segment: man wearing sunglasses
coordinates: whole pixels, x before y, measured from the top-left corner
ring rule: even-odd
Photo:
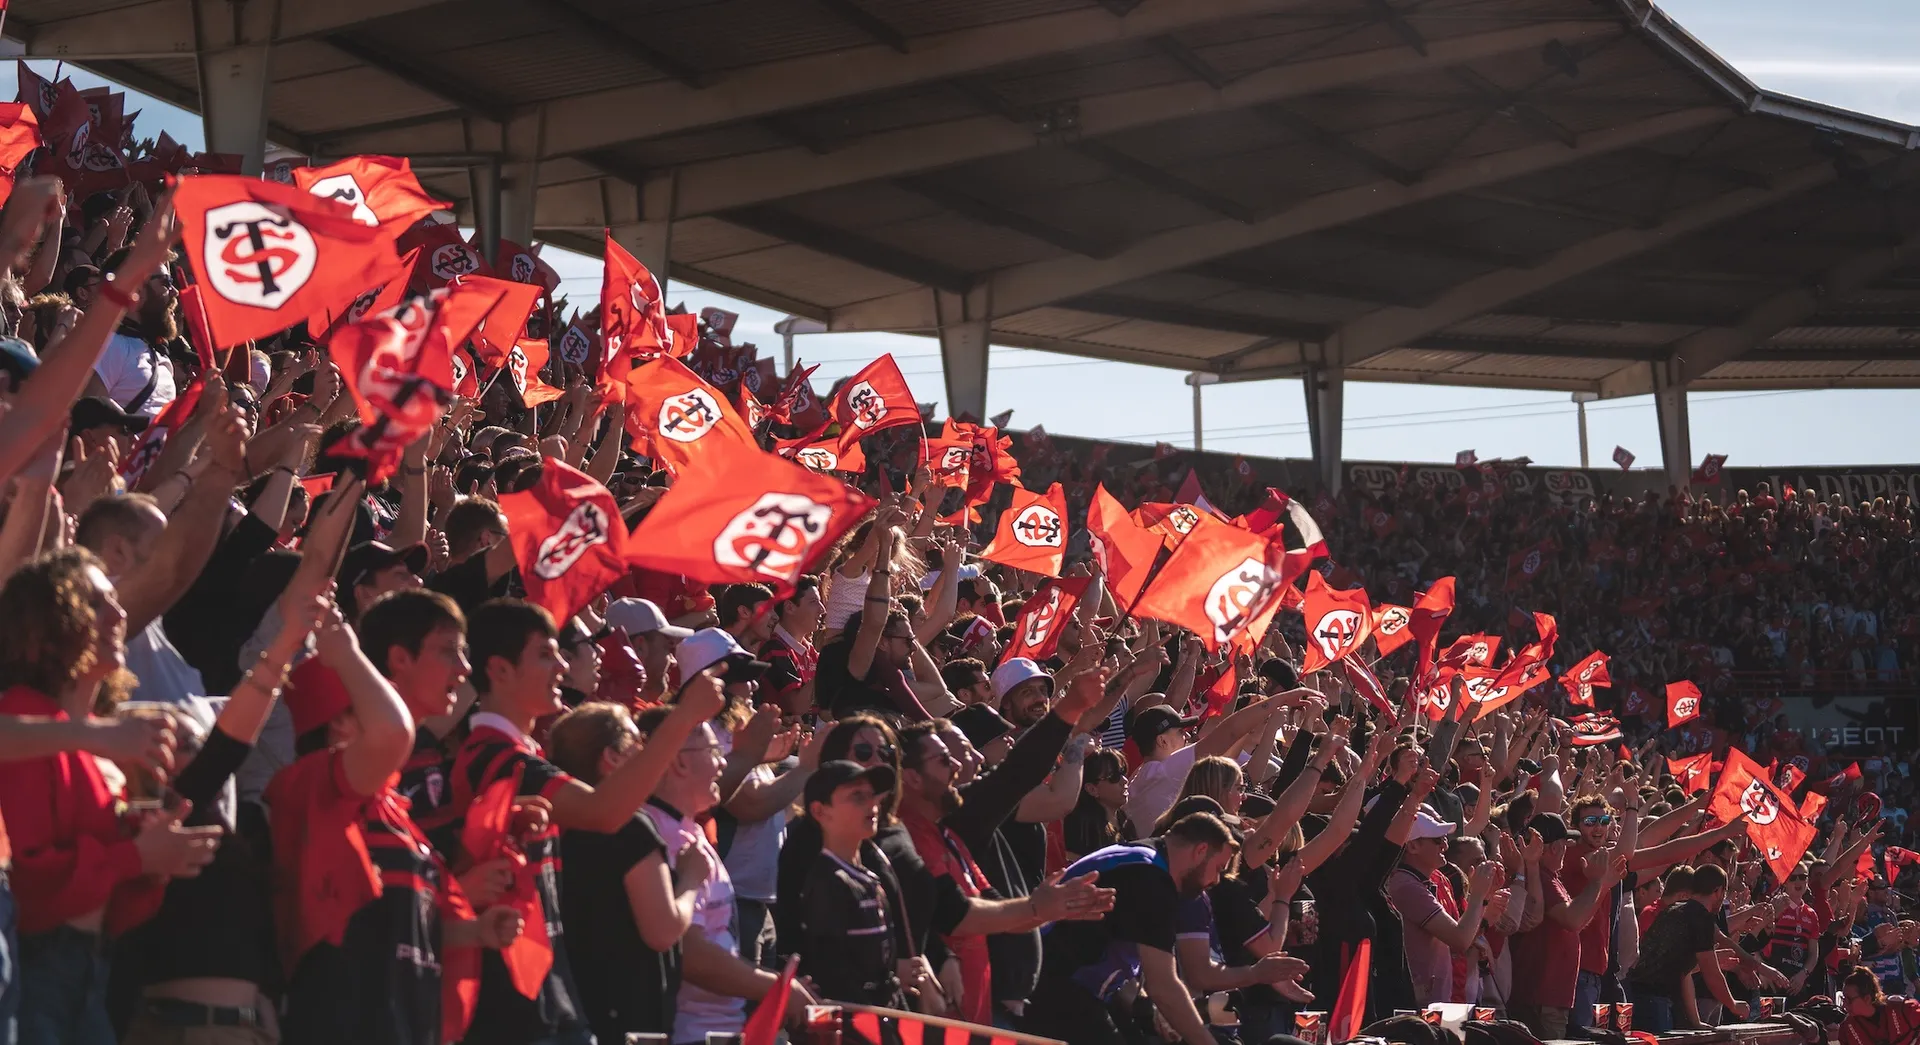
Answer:
[[[153,275],[139,289],[140,297],[136,302],[128,289],[115,287],[111,281],[100,283],[96,293],[130,308],[96,363],[86,394],[109,397],[129,414],[152,420],[177,396],[176,376],[166,346],[180,335],[176,316],[177,290],[164,268]],[[106,269],[117,271],[127,252],[123,249],[107,260]]]

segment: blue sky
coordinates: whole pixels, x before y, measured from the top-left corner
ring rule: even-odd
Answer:
[[[1920,123],[1920,7],[1911,0],[1853,0],[1815,5],[1801,0],[1669,0],[1661,5],[1700,39],[1765,87],[1910,123]],[[1575,409],[1565,394],[1349,383],[1346,394],[1345,456],[1349,459],[1448,461],[1461,449],[1474,448],[1482,458],[1526,455],[1543,464],[1570,465],[1579,462]],[[1910,440],[1888,440],[1888,433],[1910,433],[1920,391],[1831,390],[1693,396],[1692,437],[1695,454],[1726,453],[1732,466],[1914,463],[1920,455]],[[1192,445],[1191,394],[1181,372],[996,347],[989,380],[989,412],[1013,409],[1015,429],[1043,423],[1050,432],[1108,439]],[[1295,380],[1213,386],[1205,390],[1206,448],[1261,456],[1306,457],[1309,447],[1301,389]],[[815,385],[852,372],[881,352],[892,352],[921,400],[945,400],[937,347],[931,339],[881,334],[800,336],[796,351],[806,363],[822,363]],[[1643,397],[1589,405],[1592,464],[1604,468],[1615,444],[1634,452],[1641,466],[1659,465],[1659,443],[1651,400]],[[715,304],[742,313],[734,339],[757,342],[764,356],[781,351],[772,327],[782,314],[671,281],[667,299],[697,308]],[[196,148],[202,139],[196,117],[137,93],[128,108],[145,108],[138,127],[148,135],[162,128]],[[595,299],[599,286],[599,261],[548,249],[575,303]],[[12,97],[13,69],[0,70],[0,97]],[[82,87],[102,81],[77,72]]]

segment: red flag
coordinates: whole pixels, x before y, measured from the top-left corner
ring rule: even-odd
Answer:
[[[336,447],[340,454],[367,458],[369,483],[376,483],[392,472],[403,449],[436,424],[459,382],[454,372],[454,344],[463,339],[490,300],[482,293],[442,290],[336,329],[327,347],[357,408],[363,424]]]
[[[356,322],[371,314],[376,314],[397,307],[411,293],[424,293],[443,284],[427,275],[423,280],[416,280],[413,274],[426,272],[421,248],[415,247],[399,258],[394,267],[394,274],[381,283],[369,287],[343,305],[335,303],[324,306],[307,318],[309,335],[323,341],[340,322]]]
[[[504,364],[515,346],[529,339],[525,335],[528,320],[537,306],[541,292],[540,287],[486,276],[470,276],[454,280],[457,285],[486,290],[493,294],[493,305],[471,333],[476,352],[481,361],[496,368]],[[541,351],[541,362],[533,368],[536,372],[545,365],[548,347]],[[539,339],[545,347],[546,339]]]
[[[920,465],[928,470],[930,486],[934,488],[957,488],[964,491],[969,483],[969,472],[973,455],[973,445],[970,439],[927,438],[920,441]]]
[[[748,388],[744,381],[737,385],[735,392],[735,404],[743,421],[749,429],[757,433],[768,418],[766,408],[757,395]]]
[[[1446,666],[1459,667],[1475,666],[1485,668],[1491,667],[1502,640],[1500,636],[1481,633],[1460,636],[1440,657],[1438,662]]]
[[[1829,801],[1826,795],[1811,791],[1802,798],[1799,810],[1801,818],[1809,823],[1815,823]]]
[[[1044,494],[1015,487],[1012,502],[1000,515],[995,536],[977,557],[1022,570],[1058,577],[1063,566],[1066,537],[1066,501],[1060,484],[1056,481]],[[844,434],[840,444],[848,445]]]
[[[604,387],[617,387],[635,362],[666,351],[671,345],[661,286],[651,272],[613,238],[609,228],[604,235],[603,279],[600,306],[600,332],[603,340],[604,362],[596,370]]]
[[[1845,788],[1862,779],[1863,775],[1859,762],[1854,761],[1844,770],[1834,774],[1825,780],[1812,785],[1813,789],[1829,792]]]
[[[1160,538],[1137,523],[1103,485],[1097,485],[1088,512],[1087,525],[1092,553],[1102,568],[1107,586],[1122,613],[1131,613],[1133,606],[1149,577],[1161,547]]]
[[[44,159],[36,163],[36,170],[62,178],[71,200],[80,201],[96,193],[122,188],[128,184],[129,177],[117,138],[99,133],[92,106],[70,81],[63,79],[54,85],[56,99],[52,108],[40,120],[41,131],[48,151]]]
[[[1435,582],[1429,589],[1416,597],[1408,627],[1417,641],[1418,664],[1416,675],[1424,677],[1432,663],[1440,628],[1455,607],[1455,578],[1445,577]]]
[[[1667,757],[1666,763],[1677,784],[1689,795],[1708,790],[1711,773],[1712,752],[1708,751],[1677,759]]]
[[[642,364],[627,374],[627,431],[648,437],[652,445],[651,455],[664,467],[681,477],[698,462],[708,462],[711,454],[740,448],[760,452],[751,429],[721,394],[678,359],[661,355]]]
[[[1307,645],[1303,672],[1315,672],[1346,657],[1359,647],[1371,632],[1371,608],[1365,588],[1335,591],[1318,571],[1309,571],[1305,596],[1305,613]]]
[[[540,375],[547,367],[550,351],[550,342],[540,338],[521,338],[507,353],[506,372],[525,408],[529,409],[559,398],[564,394],[562,390],[547,383]]]
[[[789,1000],[790,990],[800,956],[795,955],[790,958],[774,984],[758,1003],[752,1015],[742,1028],[741,1045],[774,1045],[780,1032]]]
[[[554,458],[545,458],[539,481],[530,489],[500,497],[500,507],[509,520],[510,535],[530,601],[547,609],[556,622],[565,622],[626,573],[629,548],[627,529],[613,495],[593,478]]]
[[[1567,692],[1570,702],[1594,708],[1593,688],[1597,686],[1612,687],[1609,669],[1610,659],[1606,653],[1595,651],[1569,669],[1559,680]]]
[[[840,426],[840,443],[844,447],[884,429],[905,425],[919,424],[921,420],[918,405],[891,354],[886,354],[875,360],[848,379],[832,400],[831,415]]]
[[[1257,644],[1278,607],[1282,583],[1279,570],[1280,548],[1259,536],[1202,515],[1191,532],[1137,600],[1134,613],[1187,628],[1197,633],[1210,652],[1244,637]]]
[[[1667,709],[1667,728],[1674,728],[1699,716],[1702,696],[1697,686],[1688,680],[1668,683],[1666,687]]]
[[[1328,557],[1329,551],[1318,523],[1305,507],[1282,491],[1268,487],[1266,501],[1257,509],[1244,517],[1244,527],[1256,533],[1270,533],[1274,525],[1284,523],[1283,537],[1284,553],[1281,563],[1282,582],[1289,585],[1318,559]]]
[[[1441,667],[1432,672],[1430,677],[1424,677],[1415,684],[1412,698],[1416,709],[1429,720],[1438,721],[1446,717],[1453,700],[1451,681],[1458,673],[1456,668]]]
[[[496,256],[497,270],[507,278],[516,282],[532,284],[541,287],[545,293],[552,295],[558,289],[560,282],[559,274],[539,256],[537,248],[531,249],[509,240],[501,239],[497,242]]]
[[[665,315],[665,321],[668,331],[668,341],[667,354],[680,358],[686,358],[692,354],[699,345],[698,316],[690,313],[670,313]],[[742,346],[750,350],[752,346]],[[738,378],[737,369],[734,380]]]
[[[58,93],[56,85],[36,73],[27,62],[22,61],[17,64],[18,74],[17,101],[26,104],[38,119],[43,120],[50,115],[58,100]]]
[[[1201,514],[1191,505],[1162,502],[1144,502],[1129,515],[1139,525],[1160,535],[1164,547],[1170,551],[1175,550],[1192,530]],[[1260,535],[1272,539],[1273,534]]]
[[[1813,840],[1816,832],[1813,826],[1800,818],[1797,804],[1767,779],[1764,769],[1736,747],[1727,752],[1726,764],[1708,806],[1709,812],[1722,822],[1730,822],[1743,813],[1747,814],[1747,834],[1755,843],[1778,881],[1784,882]]]
[[[169,403],[139,434],[128,453],[120,462],[118,472],[129,490],[137,490],[147,471],[163,450],[170,435],[180,429],[190,419],[204,388],[204,380],[196,378]]]
[[[1920,865],[1920,854],[1902,847],[1889,845],[1883,856],[1887,880],[1890,885],[1897,880],[1901,869],[1909,865]]]
[[[583,369],[587,366],[594,351],[594,339],[581,326],[576,318],[567,324],[559,341],[558,348],[562,361]]]
[[[469,805],[461,834],[462,850],[474,864],[506,858],[513,868],[513,885],[499,901],[514,908],[525,922],[521,934],[500,953],[514,988],[526,998],[538,998],[553,962],[554,948],[544,916],[544,908],[533,882],[533,872],[512,830],[512,808],[521,782],[522,768],[518,766],[509,774],[492,783]]]
[[[717,444],[712,458],[681,476],[633,533],[631,560],[635,565],[708,583],[766,582],[783,591],[822,560],[841,537],[867,515],[876,502],[838,481],[757,449],[729,441]]]
[[[1551,538],[1511,554],[1508,561],[1505,588],[1510,591],[1529,585],[1544,569],[1553,547]]]
[[[1190,469],[1176,495],[1176,502],[1190,505],[1197,509],[1209,513],[1225,522],[1225,516],[1209,503],[1205,497],[1197,476],[1197,469]]]
[[[1358,1036],[1365,1023],[1370,968],[1371,940],[1362,938],[1348,962],[1334,1007],[1328,1014],[1328,1041],[1334,1043],[1348,1042]]]
[[[1388,700],[1386,689],[1376,674],[1361,658],[1349,656],[1339,661],[1338,665],[1349,685],[1385,715],[1393,716],[1397,712]]]
[[[1623,734],[1616,719],[1611,716],[1590,713],[1574,717],[1569,720],[1572,727],[1572,745],[1584,747],[1610,743],[1623,739]]]
[[[188,340],[194,349],[201,373],[211,372],[215,365],[215,351],[208,325],[204,303],[201,299],[201,288],[197,283],[179,287],[178,296],[180,311],[186,322]]]
[[[1395,651],[1414,638],[1410,626],[1412,612],[1410,608],[1387,604],[1383,604],[1374,611],[1372,623],[1372,631],[1378,654],[1383,657]]]
[[[1015,633],[1001,659],[1002,663],[1015,658],[1024,657],[1043,662],[1054,655],[1060,640],[1091,581],[1090,577],[1051,578],[1026,600],[1015,624]]]
[[[1212,669],[1211,678],[1204,676],[1195,683],[1205,703],[1199,717],[1204,720],[1229,713],[1238,691],[1237,670],[1233,657],[1229,655],[1217,668]]]
[[[1617,445],[1612,455],[1613,461],[1624,471],[1630,469],[1633,462],[1636,458],[1634,454],[1622,447]]]
[[[1690,485],[1710,485],[1719,481],[1723,465],[1727,459],[1727,455],[1721,454],[1707,454],[1700,465],[1692,474]]]
[[[856,475],[864,474],[867,464],[862,448],[856,445],[841,453],[836,439],[824,439],[806,445],[794,447],[791,452],[782,451],[779,455],[793,460],[817,472],[836,471]]]
[[[30,106],[24,102],[0,104],[0,205],[10,196],[15,182],[15,170],[26,157],[43,144],[38,119]],[[21,62],[22,78],[21,89],[25,90],[25,65]]]
[[[388,227],[396,237],[434,211],[450,209],[452,205],[435,199],[426,192],[412,171],[408,158],[377,155],[351,156],[324,167],[297,167],[290,172],[293,184],[303,191],[342,203],[351,208],[353,219],[364,225]]]
[[[1001,435],[997,427],[980,425],[950,418],[944,423],[941,438],[948,440],[969,440],[973,446],[973,457],[970,463],[966,500],[969,505],[983,504],[990,498],[997,483],[1017,484],[1021,474],[1021,466],[1011,453],[1011,437]]]
[[[214,348],[225,348],[250,339],[269,337],[325,308],[343,308],[368,288],[392,278],[399,271],[390,232],[356,222],[345,204],[321,199],[293,187],[240,175],[199,175],[180,178],[174,200],[184,239],[186,256],[200,283]]]
[[[813,391],[810,382],[810,375],[818,369],[818,365],[811,367],[797,367],[787,377],[771,409],[771,415],[777,423],[789,425],[803,431],[810,431],[824,426],[828,421],[826,410]]]
[[[401,251],[420,248],[422,264],[412,272],[410,289],[423,292],[461,277],[493,275],[481,251],[461,238],[454,224],[420,221],[397,238],[396,247]]]

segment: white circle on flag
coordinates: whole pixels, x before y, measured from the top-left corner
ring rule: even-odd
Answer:
[[[1064,528],[1060,517],[1050,508],[1041,504],[1033,504],[1018,513],[1010,526],[1010,530],[1016,542],[1030,547],[1049,548],[1059,548],[1064,546]]]
[[[1253,615],[1265,606],[1279,582],[1279,574],[1259,560],[1249,557],[1218,577],[1210,587],[1204,605],[1205,614],[1214,626],[1216,643],[1225,643],[1247,626]]]
[[[201,267],[211,288],[224,299],[237,304],[276,310],[309,282],[317,263],[317,246],[309,231],[283,209],[248,200],[210,208],[206,213]]]
[[[1777,803],[1761,781],[1755,778],[1741,796],[1741,807],[1750,813],[1749,822],[1755,825],[1769,825],[1778,818],[1780,811]]]
[[[351,207],[353,220],[366,226],[378,226],[378,218],[368,205],[364,189],[350,173],[341,173],[316,180],[308,189],[311,194],[321,198],[336,200]]]
[[[1341,608],[1326,611],[1315,624],[1310,637],[1329,661],[1335,659],[1351,641],[1359,629],[1361,621],[1359,613],[1351,609]]]
[[[759,576],[787,580],[803,565],[832,522],[832,508],[802,493],[771,492],[763,494],[749,507],[732,518],[715,538],[713,548],[715,561],[722,566],[745,569]]]
[[[599,505],[591,501],[584,501],[575,507],[558,531],[541,542],[538,547],[533,572],[544,580],[555,580],[567,572],[593,547],[607,543],[609,536],[608,518]]]
[[[664,399],[658,414],[657,427],[660,434],[677,442],[690,443],[699,439],[714,427],[722,417],[721,409],[712,395],[702,388],[695,387]]]

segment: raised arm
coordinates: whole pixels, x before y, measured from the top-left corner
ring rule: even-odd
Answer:
[[[724,687],[709,668],[683,689],[673,711],[658,725],[641,750],[626,759],[592,788],[573,779],[553,794],[553,821],[562,827],[611,833],[618,830],[649,798],[691,733],[725,706]]]
[[[129,630],[143,629],[188,592],[210,558],[223,532],[223,523],[234,487],[241,478],[245,448],[245,427],[239,410],[228,404],[212,420],[207,439],[208,463],[171,514],[152,554],[125,577],[119,587]]]
[[[927,605],[925,618],[915,632],[916,642],[923,645],[932,642],[953,620],[957,606],[958,574],[965,549],[964,545],[956,541],[943,541],[938,546],[942,563],[941,570]]]
[[[891,564],[896,536],[893,526],[897,513],[887,508],[877,513],[872,524],[869,543],[877,560],[870,573],[861,616],[861,623],[848,653],[848,673],[854,678],[864,678],[870,670],[884,629],[891,601]]]

